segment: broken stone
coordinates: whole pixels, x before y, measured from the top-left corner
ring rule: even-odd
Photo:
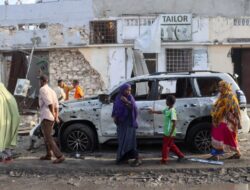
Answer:
[[[79,183],[75,182],[74,182],[73,178],[69,178],[71,179],[67,182],[67,184],[78,187],[80,186],[80,183],[78,182]]]
[[[22,173],[20,172],[14,171],[10,171],[9,174],[10,177],[21,177],[22,175]]]

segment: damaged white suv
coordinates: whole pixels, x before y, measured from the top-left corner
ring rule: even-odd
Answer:
[[[241,132],[247,133],[249,130],[249,118],[247,115],[246,98],[244,94],[230,75],[225,73],[207,71],[207,72],[160,73],[150,75],[146,75],[133,78],[128,80],[132,87],[132,94],[134,95],[138,109],[138,122],[139,126],[137,130],[137,135],[138,139],[144,139],[161,138],[163,131],[163,117],[160,115],[148,113],[148,106],[157,110],[162,110],[166,106],[165,101],[167,95],[171,94],[175,95],[177,99],[175,105],[178,117],[176,138],[185,141],[194,151],[201,152],[207,152],[211,149],[210,135],[211,119],[210,110],[218,95],[217,87],[219,80],[224,80],[232,84],[233,90],[237,96],[241,107],[242,127]],[[103,143],[116,139],[116,127],[112,120],[111,115],[114,100],[119,90],[119,86],[123,84],[122,82],[109,93],[82,100],[66,102],[61,105],[60,113],[61,125],[58,134],[62,148],[67,151],[93,151],[99,143]]]

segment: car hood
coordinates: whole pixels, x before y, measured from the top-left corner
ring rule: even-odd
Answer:
[[[81,109],[87,110],[89,108],[100,108],[102,104],[99,100],[98,96],[92,96],[84,99],[74,100],[73,100],[62,102],[61,102],[59,107],[60,109],[60,113],[62,110],[66,111],[66,110],[68,111],[73,110],[71,111],[83,110]]]

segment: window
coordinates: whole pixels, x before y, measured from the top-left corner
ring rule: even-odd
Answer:
[[[43,30],[47,29],[47,24],[45,23],[42,23],[38,24],[18,24],[18,30],[20,31],[24,31],[31,30],[29,31],[36,30]]]
[[[191,71],[193,66],[192,51],[192,49],[166,49],[166,64],[167,72],[180,72]]]
[[[117,43],[117,26],[116,21],[93,21],[91,22],[90,23],[90,44],[108,44]]]
[[[154,99],[154,95],[156,83],[153,81],[137,81],[139,82],[131,83],[130,82],[131,86],[131,93],[137,102],[138,101],[143,100],[143,101],[147,101],[152,100]],[[119,92],[119,88],[115,90],[111,96],[111,102],[115,102],[114,101]]]
[[[218,84],[221,79],[217,78],[208,77],[206,78],[197,78],[197,81],[200,92],[200,95],[206,97],[216,96],[218,93]]]
[[[156,70],[157,62],[157,54],[155,53],[145,53],[143,54],[145,62],[147,66],[149,73],[149,74],[154,73],[155,73],[157,69]]]
[[[173,95],[177,98],[190,98],[195,97],[195,95],[193,87],[190,79],[188,78],[179,78],[177,79],[165,80],[159,81],[159,89],[158,87],[159,95],[160,99],[166,99],[167,95]]]

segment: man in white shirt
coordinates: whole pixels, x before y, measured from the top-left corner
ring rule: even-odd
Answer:
[[[63,102],[65,100],[66,96],[66,95],[63,89],[58,86],[54,88],[55,92],[56,92],[57,98],[59,102]]]
[[[51,160],[52,158],[52,151],[53,153],[57,159],[52,162],[56,164],[63,162],[65,159],[64,155],[62,154],[54,140],[52,136],[51,135],[53,128],[54,122],[58,122],[58,111],[59,105],[55,91],[51,89],[48,85],[48,80],[46,76],[41,76],[40,79],[40,83],[41,87],[39,91],[39,97],[40,115],[42,131],[44,136],[44,140],[46,145],[47,153],[46,155],[41,157],[40,160]]]

